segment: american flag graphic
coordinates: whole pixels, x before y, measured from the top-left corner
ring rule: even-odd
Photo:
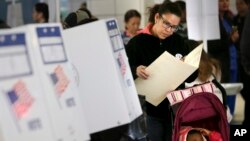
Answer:
[[[8,92],[7,93],[8,98],[11,104],[11,108],[16,116],[18,118],[16,119],[21,119],[28,111],[32,105],[34,100],[34,99],[30,94],[30,93],[26,87],[25,83],[23,81],[19,81],[14,85],[12,90]]]
[[[125,62],[121,53],[119,52],[118,57],[117,61],[118,59],[118,65],[119,63],[120,70],[122,74],[122,76],[124,76],[126,72],[126,66]]]
[[[69,80],[65,74],[62,67],[61,66],[57,66],[54,71],[55,72],[51,74],[51,77],[53,82],[55,86],[56,93],[57,93],[60,97],[63,93],[67,88],[69,84]]]

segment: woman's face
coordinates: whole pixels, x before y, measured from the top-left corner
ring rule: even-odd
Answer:
[[[126,25],[126,30],[130,33],[134,35],[135,34],[136,34],[139,29],[140,25],[140,23],[141,19],[138,17],[133,17],[129,19],[127,23],[124,24],[126,24],[125,27]]]
[[[39,23],[43,18],[43,17],[41,12],[37,12],[35,8],[33,8],[32,17],[33,21],[36,21],[34,22]]]
[[[37,22],[38,16],[39,18],[39,13],[34,9],[36,8],[33,8],[32,17],[33,21]]]
[[[176,14],[168,13],[160,15],[158,12],[155,16],[155,22],[153,30],[155,30],[152,32],[161,39],[164,39],[172,35],[176,30],[177,28],[178,30],[178,26],[180,22],[181,18],[175,15]]]
[[[221,12],[225,12],[229,10],[229,0],[219,0],[219,11]]]

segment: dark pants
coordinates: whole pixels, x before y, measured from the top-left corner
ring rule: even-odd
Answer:
[[[243,125],[248,126],[250,126],[250,121],[249,123],[250,117],[250,111],[248,109],[250,106],[250,102],[249,104],[250,100],[250,76],[245,73],[243,77],[241,78],[243,83],[243,88],[241,92],[242,95],[245,101],[245,113],[244,111],[245,116],[244,118]]]
[[[149,116],[147,116],[147,123],[148,137],[150,140],[151,141],[171,141],[172,131],[172,125],[171,125],[172,123],[168,118],[164,119],[157,118]]]
[[[91,141],[120,141],[125,132],[128,130],[128,124],[127,124],[125,125],[124,125],[110,129],[109,129],[99,132],[92,134],[91,135]]]

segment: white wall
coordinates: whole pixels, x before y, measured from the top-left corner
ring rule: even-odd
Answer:
[[[147,7],[151,7],[152,6],[156,3],[159,3],[163,1],[164,0],[86,0],[88,5],[89,10],[97,17],[100,19],[105,18],[115,17],[118,21],[119,26],[122,31],[124,28],[124,20],[123,20],[125,12],[130,9],[134,9],[138,10],[141,14],[142,16],[141,27],[145,26],[147,22],[148,18]],[[230,9],[235,13],[236,13],[235,2],[237,0],[230,0]],[[71,0],[72,2],[70,3],[73,3],[80,0]],[[170,0],[173,1],[177,1],[175,0]],[[184,1],[186,0],[182,0]]]
[[[98,17],[99,19],[106,18],[116,18],[118,21],[119,26],[120,30],[123,30],[124,28],[124,15],[126,11],[130,9],[134,9],[138,10],[141,14],[142,16],[141,27],[144,27],[147,21],[147,13],[146,8],[153,5],[154,4],[154,0],[88,0],[87,3],[88,9],[92,12],[94,16]]]
[[[236,6],[235,2],[236,4],[236,0],[229,0],[230,4],[230,8],[235,15],[237,13],[236,8],[235,4]],[[174,1],[178,1],[176,0],[170,0],[174,2]],[[186,0],[181,0],[184,1]],[[219,1],[220,0],[218,0],[218,1]]]

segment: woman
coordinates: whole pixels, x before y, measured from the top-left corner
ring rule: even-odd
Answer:
[[[250,23],[250,10],[249,10],[247,15],[246,18],[243,30],[241,44],[240,42],[241,54],[241,62],[243,66],[245,72],[245,76],[242,80],[244,86],[242,91],[241,93],[245,101],[245,105],[244,120],[242,125],[248,127],[250,122],[249,123],[250,117],[250,113],[247,108],[250,104],[249,105],[250,97],[249,93],[250,91],[250,55],[250,49],[249,51],[250,42],[249,38],[250,34],[250,27],[249,29]]]
[[[32,15],[33,20],[37,23],[48,23],[49,17],[49,9],[47,3],[36,3],[34,6],[33,10]]]
[[[218,60],[221,66],[221,73],[222,71],[221,82],[224,83],[234,83],[239,82],[238,77],[238,58],[237,53],[236,44],[239,38],[239,34],[237,29],[232,27],[233,14],[232,13],[229,8],[229,0],[219,0],[219,13],[220,33],[220,40],[208,41],[208,54],[212,57]],[[230,108],[231,114],[235,113],[234,112],[234,108],[235,100],[236,96],[227,96],[227,102]]]
[[[222,37],[218,40],[208,41],[208,54],[212,57],[218,60],[221,66],[222,75],[221,78],[221,82],[224,83],[229,83],[237,82],[238,80],[238,74],[237,57],[237,53],[235,45],[239,37],[238,31],[234,30],[232,27],[232,20],[233,16],[229,9],[229,0],[219,0],[219,12],[220,32],[220,37]]]
[[[156,5],[150,9],[149,24],[128,42],[126,49],[127,54],[129,61],[132,73],[135,78],[140,77],[146,79],[151,75],[144,69],[149,65],[156,59],[164,52],[167,51],[174,56],[178,57],[179,59],[189,53],[187,46],[186,46],[182,37],[175,33],[178,29],[179,24],[181,19],[181,12],[179,8],[175,3],[167,2],[163,2],[162,4]],[[171,124],[172,120],[170,114],[170,109],[168,100],[165,100],[158,105],[159,106],[154,106],[148,102],[146,103],[147,121],[148,135],[151,141],[171,141],[171,136],[172,126]],[[193,76],[189,78],[192,82],[196,77],[196,73]],[[184,88],[183,84],[178,88]]]
[[[137,10],[131,9],[132,10],[128,10],[125,14],[124,18],[125,26],[125,30],[122,34],[123,41],[125,45],[127,44],[130,39],[134,36],[138,34],[138,32],[141,20],[141,16],[140,14]]]

